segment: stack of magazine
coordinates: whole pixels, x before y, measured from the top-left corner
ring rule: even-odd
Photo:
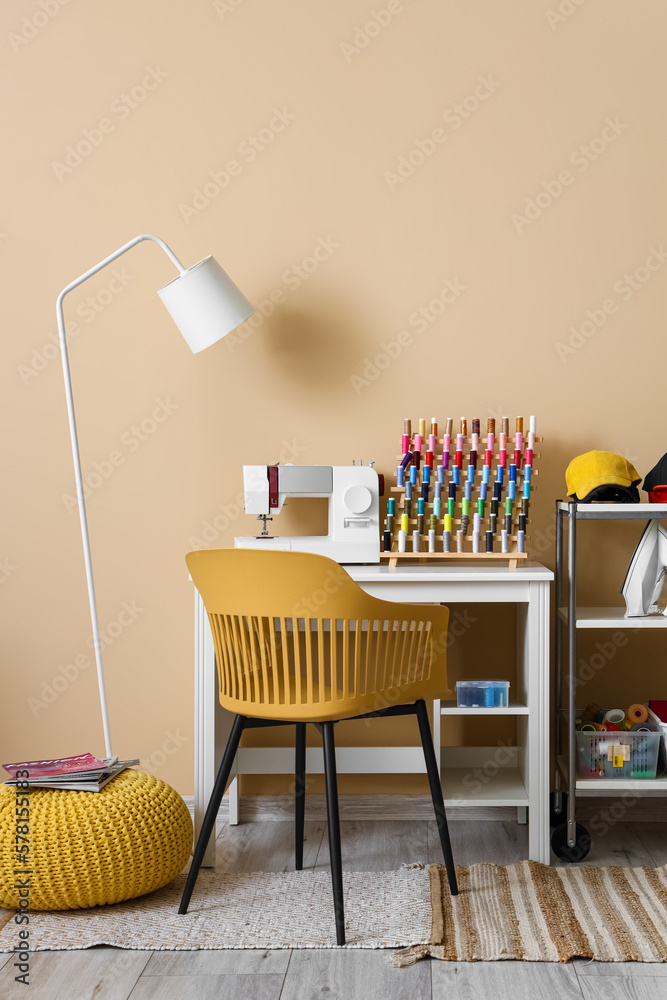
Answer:
[[[27,782],[30,787],[66,790],[98,792],[115,777],[128,767],[140,764],[139,759],[119,761],[117,756],[99,759],[88,753],[82,755],[57,759],[2,764],[2,766],[12,777],[4,782],[12,787]]]

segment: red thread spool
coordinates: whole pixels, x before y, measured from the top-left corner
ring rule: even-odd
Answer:
[[[533,457],[533,449],[527,449],[526,451],[525,460],[525,464],[527,465],[531,465],[532,467]]]
[[[455,464],[460,468],[462,468],[463,456],[463,452],[459,450],[456,451],[455,460]]]
[[[410,435],[406,434],[402,434],[402,455],[411,450],[410,449]]]
[[[434,453],[430,451],[426,451],[425,463],[432,471],[434,462]]]
[[[507,465],[507,455],[506,450],[502,449],[499,452],[499,464],[506,469]]]
[[[487,449],[484,453],[484,464],[491,468],[493,455],[492,451]]]
[[[517,467],[517,469],[521,469],[521,460],[522,454],[521,450],[514,450],[514,463]]]

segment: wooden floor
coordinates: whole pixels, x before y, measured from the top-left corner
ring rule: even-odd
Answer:
[[[30,990],[13,981],[12,959],[0,955],[0,997],[5,1000],[28,996],[33,1000],[243,1000],[351,1000],[489,1000],[534,1000],[538,997],[566,1000],[667,1000],[667,965],[589,963],[580,959],[569,965],[505,962],[478,964],[423,961],[410,968],[396,969],[389,965],[386,951],[292,951],[141,952],[96,948],[78,952],[36,953],[31,958]],[[435,825],[429,822],[367,820],[342,822],[344,867],[353,871],[388,870],[410,861],[442,861]],[[280,821],[224,827],[218,836],[219,864],[232,871],[283,871],[292,868],[292,824]],[[526,857],[527,827],[504,821],[459,821],[450,823],[456,863],[472,863],[488,859],[507,864]],[[587,864],[658,865],[667,863],[667,824],[655,822],[617,823],[595,843]],[[304,866],[329,867],[325,823],[307,822]]]

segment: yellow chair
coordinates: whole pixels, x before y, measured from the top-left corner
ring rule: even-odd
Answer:
[[[334,723],[340,720],[417,714],[433,804],[452,895],[458,892],[446,816],[425,701],[449,695],[446,673],[447,608],[436,605],[414,605],[384,601],[367,595],[338,563],[326,557],[308,553],[235,549],[190,551],[185,561],[206,608],[214,640],[221,706],[236,715],[201,829],[178,913],[186,913],[244,728],[296,724],[295,776],[296,869],[302,868],[305,794],[305,724],[314,723],[323,739],[328,827],[337,944],[345,944],[342,872],[334,734]]]

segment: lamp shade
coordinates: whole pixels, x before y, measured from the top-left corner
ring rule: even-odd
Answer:
[[[211,255],[181,273],[157,292],[193,353],[197,353],[210,346],[231,332],[253,314],[254,308]]]

